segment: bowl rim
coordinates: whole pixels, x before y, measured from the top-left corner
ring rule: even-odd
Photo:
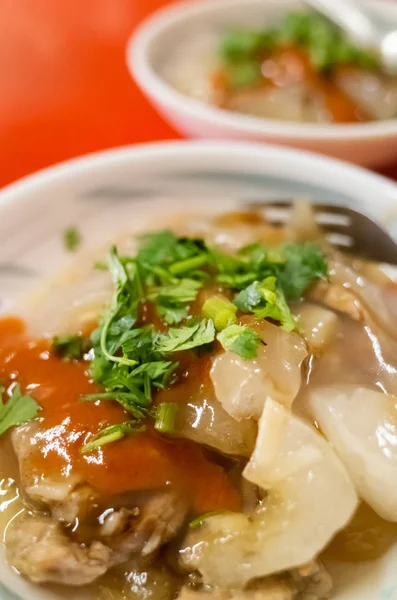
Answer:
[[[42,169],[17,180],[0,189],[0,210],[12,203],[25,198],[29,194],[36,193],[38,189],[67,180],[73,177],[123,164],[142,162],[159,159],[165,157],[179,159],[185,157],[204,157],[209,154],[224,156],[228,154],[236,158],[242,155],[246,157],[250,154],[257,157],[270,152],[276,160],[293,162],[295,166],[301,162],[319,172],[324,172],[324,177],[337,171],[340,176],[338,180],[343,182],[342,187],[361,184],[367,188],[375,189],[378,193],[393,199],[397,203],[397,182],[383,175],[346,161],[298,148],[254,141],[202,140],[176,140],[127,145],[85,154]]]
[[[376,198],[387,201],[397,207],[397,185],[392,180],[358,166],[336,159],[297,149],[256,142],[198,141],[175,140],[177,141],[158,142],[120,147],[85,155],[60,163],[27,176],[0,190],[0,213],[21,201],[38,199],[41,193],[53,186],[73,183],[76,177],[91,177],[105,169],[110,171],[115,167],[127,167],[133,164],[135,171],[140,163],[149,164],[152,160],[163,161],[165,156],[169,163],[173,160],[183,162],[184,157],[190,165],[193,159],[198,161],[214,157],[224,160],[230,155],[235,162],[242,156],[245,164],[252,156],[257,158],[252,170],[255,172],[261,169],[266,156],[274,156],[275,163],[286,163],[285,178],[288,178],[288,164],[295,167],[301,163],[314,171],[319,171],[332,188],[337,182],[341,188],[355,188],[358,198],[362,189],[374,194],[374,210],[376,210]],[[2,581],[0,585],[0,598],[11,600],[11,593],[13,599],[34,597],[30,591],[23,587],[24,581],[20,580],[19,584]],[[391,567],[388,562],[385,569],[380,572],[386,584],[390,578]],[[39,589],[34,596],[38,600],[40,593]],[[340,177],[330,177],[333,173]],[[0,556],[0,562],[5,558]]]
[[[128,70],[141,88],[154,102],[183,114],[195,120],[205,121],[222,127],[240,135],[248,134],[256,137],[273,135],[285,140],[295,138],[301,140],[319,140],[340,141],[346,139],[361,139],[388,138],[397,134],[397,118],[380,121],[373,121],[364,123],[334,124],[329,125],[286,122],[280,120],[255,117],[214,107],[199,100],[185,95],[166,82],[154,69],[148,59],[149,50],[156,41],[159,35],[172,26],[180,24],[186,19],[215,11],[222,6],[228,7],[241,5],[246,0],[185,0],[181,2],[175,2],[157,11],[142,22],[129,38],[125,53]],[[365,0],[366,4],[379,11],[382,7],[390,9],[390,0]],[[279,4],[284,0],[270,0],[274,4]]]

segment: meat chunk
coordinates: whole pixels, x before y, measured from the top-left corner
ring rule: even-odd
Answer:
[[[48,506],[61,507],[65,501],[70,502],[71,494],[76,487],[83,483],[82,477],[76,473],[71,474],[67,477],[56,477],[51,473],[51,477],[47,477],[45,473],[37,473],[32,470],[30,458],[32,450],[35,448],[35,436],[40,435],[40,421],[34,420],[15,428],[12,433],[12,443],[18,462],[22,494],[27,504],[31,507],[31,504]]]
[[[167,493],[155,496],[150,500],[143,507],[139,524],[134,532],[136,539],[141,542],[141,554],[145,556],[152,553],[156,550],[163,544],[175,537],[183,524],[186,516],[186,505],[180,496]],[[120,548],[128,551],[129,544],[126,540],[125,545],[121,543]]]
[[[180,496],[171,492],[157,492],[146,494],[144,498],[140,498],[135,508],[122,508],[110,514],[105,520],[99,534],[108,546],[128,557],[134,554],[140,554],[146,556],[153,553],[161,546],[175,537],[183,524],[186,516],[186,505]],[[113,531],[109,531],[113,526]]]
[[[87,584],[93,581],[103,574],[119,560],[116,554],[109,548],[101,542],[95,541],[90,545],[85,547],[71,541],[63,531],[61,525],[47,516],[29,515],[14,523],[7,536],[7,559],[18,571],[36,583],[53,582],[79,586]]]
[[[83,532],[69,533],[64,523],[48,515],[41,514],[29,515],[16,522],[10,530],[6,540],[8,560],[17,570],[35,582],[49,582],[66,583],[70,585],[82,585],[92,582],[113,566],[121,563],[136,555],[146,556],[155,552],[159,547],[173,538],[179,530],[186,516],[186,506],[177,496],[167,492],[151,494],[141,507],[112,509],[105,511],[106,516],[94,527],[87,516],[87,523],[82,523],[81,527]],[[86,538],[82,544],[81,535]]]
[[[44,473],[33,473],[29,462],[32,437],[39,433],[39,423],[31,422],[14,430],[12,439],[21,474],[21,489],[27,508],[34,513],[16,522],[6,541],[9,560],[20,572],[34,581],[66,583],[73,585],[81,585],[91,582],[106,572],[111,567],[125,561],[134,556],[148,556],[175,536],[184,522],[187,510],[186,504],[176,492],[162,489],[145,492],[130,492],[117,496],[102,497],[76,473],[66,478]]]
[[[292,570],[290,573],[292,579],[295,583],[300,594],[309,600],[321,600],[329,598],[332,590],[332,578],[324,566],[320,561],[313,561],[299,568]]]
[[[74,523],[78,519],[83,523],[87,518],[98,497],[98,495],[92,487],[86,484],[78,486],[67,494],[63,499],[51,501],[47,499],[45,503],[50,509],[51,515],[55,520],[70,524]],[[55,482],[52,486],[55,487]],[[41,501],[44,501],[43,496]]]

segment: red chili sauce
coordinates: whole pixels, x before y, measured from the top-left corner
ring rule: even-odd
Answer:
[[[207,451],[199,445],[189,441],[162,436],[152,429],[107,445],[92,453],[83,455],[80,450],[91,434],[105,425],[121,423],[129,418],[122,407],[112,401],[92,402],[80,401],[80,395],[102,391],[91,381],[87,371],[88,365],[86,361],[66,361],[51,352],[49,339],[33,340],[28,337],[23,322],[15,318],[0,319],[0,380],[6,385],[18,380],[23,391],[35,398],[42,408],[40,415],[40,430],[32,447],[31,466],[33,473],[68,477],[72,473],[80,473],[93,488],[106,495],[129,491],[153,489],[168,485],[181,490],[191,501],[192,512],[198,514],[221,509],[238,510],[240,506],[240,496],[230,480],[224,468],[212,461]],[[162,392],[162,400],[184,401],[171,388]],[[196,366],[190,375],[185,369],[184,380],[189,380],[192,386],[200,384]]]
[[[333,73],[325,75],[315,69],[310,60],[308,53],[296,46],[285,46],[268,55],[263,58],[262,69],[263,77],[259,84],[254,84],[251,89],[260,88],[264,86],[283,87],[301,82],[305,82],[312,91],[323,99],[324,107],[328,113],[332,122],[337,123],[352,123],[368,120],[358,109],[356,103],[341,90],[337,83],[334,75],[342,70],[346,71],[350,67],[340,67]],[[214,74],[212,81],[214,96],[219,105],[227,108],[228,100],[235,92],[228,87],[226,74],[221,70]]]

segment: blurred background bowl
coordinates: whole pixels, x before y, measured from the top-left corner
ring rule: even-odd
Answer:
[[[192,138],[207,138],[263,141],[307,149],[343,159],[362,165],[375,167],[387,164],[397,157],[397,119],[349,124],[305,124],[258,118],[217,108],[181,93],[171,83],[173,67],[179,61],[182,52],[187,70],[191,59],[193,65],[195,57],[199,68],[208,68],[209,64],[203,64],[214,55],[222,32],[231,27],[254,27],[270,25],[288,11],[302,7],[300,0],[197,0],[192,2],[177,4],[160,11],[144,22],[130,40],[127,47],[127,63],[130,71],[138,84],[160,113],[179,132]],[[382,19],[397,23],[397,4],[386,0],[365,0],[365,4]]]

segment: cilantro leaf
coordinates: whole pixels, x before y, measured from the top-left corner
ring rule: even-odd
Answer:
[[[124,392],[120,391],[108,392],[84,395],[80,397],[80,400],[84,402],[111,401],[116,401],[128,412],[137,419],[142,419],[148,415],[147,406],[148,402],[141,391],[137,389],[136,391]]]
[[[70,252],[75,252],[81,244],[81,235],[79,231],[76,227],[69,227],[64,231],[63,238],[65,248]]]
[[[122,319],[127,318],[131,326],[136,321],[137,317],[138,304],[140,299],[140,284],[138,271],[136,265],[130,270],[120,261],[116,247],[113,246],[110,251],[108,261],[108,265],[115,288],[114,296],[111,307],[106,315],[101,329],[100,338],[100,346],[102,354],[108,361],[131,366],[137,364],[137,360],[131,360],[124,356],[123,357],[117,356],[109,350],[107,342],[108,334],[116,318]]]
[[[256,316],[263,319],[270,318],[276,321],[280,322],[282,328],[288,332],[292,331],[296,329],[297,323],[286,301],[283,291],[278,287],[274,292],[274,296],[271,297],[264,308],[259,308],[253,311]]]
[[[262,31],[244,29],[242,30],[231,30],[226,33],[222,41],[221,49],[220,50],[223,57],[226,61],[238,62],[252,56],[261,51],[272,48],[274,40],[272,35]]]
[[[219,333],[217,334],[217,338],[225,350],[231,350],[240,356],[245,359],[254,359],[257,355],[257,348],[262,343],[261,339],[255,330],[247,326],[242,325],[232,324]]]
[[[163,388],[175,379],[178,362],[173,359],[174,353],[192,350],[205,352],[216,337],[224,347],[230,349],[246,359],[255,357],[260,338],[253,329],[237,324],[237,309],[253,314],[259,318],[270,318],[279,322],[289,332],[296,324],[286,301],[303,292],[315,278],[326,276],[327,266],[320,249],[314,245],[292,244],[269,248],[259,243],[246,246],[233,255],[225,254],[219,249],[207,247],[203,240],[180,238],[167,230],[143,236],[140,240],[137,256],[119,256],[115,246],[110,249],[107,268],[113,280],[114,291],[112,301],[102,318],[99,327],[91,334],[90,373],[93,379],[103,387],[103,392],[82,397],[86,401],[114,401],[119,403],[137,423],[148,417],[156,418],[151,407],[153,390]],[[194,319],[189,316],[191,303],[197,301],[198,293],[207,280],[215,292],[202,306],[203,319]],[[153,324],[139,325],[147,320],[147,313],[141,310],[148,301],[153,303],[159,316],[171,326],[167,331],[156,331]],[[81,355],[80,338],[58,338],[56,347],[70,357]],[[119,429],[104,433],[99,439],[119,439],[123,431]],[[234,304],[228,298],[230,293],[235,294]],[[176,327],[184,318],[186,323]],[[166,414],[172,409],[165,407]]]
[[[261,68],[262,64],[260,60],[253,60],[252,58],[247,60],[241,60],[228,66],[227,73],[228,82],[230,86],[237,89],[252,86],[260,82],[263,76]]]
[[[85,354],[89,351],[92,346],[90,339],[81,335],[69,335],[65,336],[55,336],[52,341],[52,351],[66,360],[77,360],[83,358]]]
[[[315,70],[326,74],[341,65],[352,65],[364,69],[381,69],[378,53],[370,50],[361,48],[349,41],[340,29],[324,16],[314,11],[294,11],[289,13],[274,27],[262,30],[253,29],[235,30],[226,31],[221,42],[219,53],[223,61],[226,74],[235,72],[240,73],[238,81],[243,86],[248,86],[252,84],[256,66],[265,57],[278,48],[290,45],[295,45],[306,51]],[[233,86],[233,76],[230,81]]]
[[[168,306],[164,304],[157,304],[156,307],[157,314],[169,325],[174,325],[179,323],[183,320],[187,318],[189,311],[189,305],[174,306],[170,305]]]
[[[290,300],[298,300],[311,282],[316,279],[328,279],[328,265],[324,254],[318,245],[314,243],[306,243],[302,244],[286,244],[281,248],[286,261],[278,274],[278,279],[287,299]]]
[[[260,286],[259,281],[254,281],[253,283],[236,295],[234,299],[234,303],[237,307],[239,309],[244,312],[251,312],[255,308],[259,306],[264,299]]]
[[[180,280],[175,284],[161,287],[154,291],[149,295],[149,299],[153,300],[160,303],[164,302],[179,303],[186,303],[194,301],[196,299],[198,290],[202,287],[202,283],[192,279],[185,278]]]
[[[192,302],[196,299],[198,291],[202,286],[202,283],[193,279],[183,278],[176,283],[157,288],[150,292],[148,296],[150,300],[154,301],[158,315],[163,318],[169,324],[176,324],[188,316],[188,303]]]
[[[171,263],[177,260],[176,252],[177,238],[171,231],[163,231],[142,235],[139,239],[139,249],[137,259],[142,265],[152,265],[161,264],[167,262]]]
[[[196,240],[189,238],[179,238],[170,231],[161,231],[144,235],[139,238],[140,243],[137,257],[137,261],[145,268],[157,265],[168,267],[175,263],[193,258],[199,255],[202,256],[206,249],[204,242],[201,240]],[[186,264],[181,271],[181,266],[175,271],[185,273],[190,267],[186,270]],[[197,268],[197,264],[193,262],[192,268]],[[202,264],[203,256],[198,263]]]
[[[204,319],[199,321],[193,320],[184,327],[174,328],[170,328],[168,332],[163,334],[159,334],[155,344],[157,351],[164,354],[193,349],[213,342],[215,338],[215,328],[212,320],[206,320]]]
[[[296,323],[286,301],[283,290],[276,286],[276,278],[273,276],[269,276],[261,282],[256,281],[238,294],[235,298],[234,302],[238,308],[244,312],[251,312],[261,319],[270,318],[280,322],[282,327],[287,331],[291,331],[295,329]]]
[[[175,370],[178,366],[178,362],[166,361],[155,361],[153,362],[147,362],[142,364],[132,371],[131,375],[135,378],[144,374],[147,374],[151,380],[155,383],[156,387],[165,387],[170,377]]]
[[[0,393],[0,436],[4,434],[11,427],[20,425],[35,418],[41,409],[39,405],[31,396],[22,394],[19,385],[16,385],[13,389],[11,396],[6,403],[3,402],[2,395],[4,388],[1,388]]]
[[[244,247],[239,250],[235,256],[231,257],[227,255],[222,256],[219,251],[212,253],[213,259],[219,272],[218,277],[218,281],[228,287],[241,290],[245,288],[256,280],[272,275],[275,275],[285,261],[279,248],[273,249],[268,248],[262,244],[256,243]]]

